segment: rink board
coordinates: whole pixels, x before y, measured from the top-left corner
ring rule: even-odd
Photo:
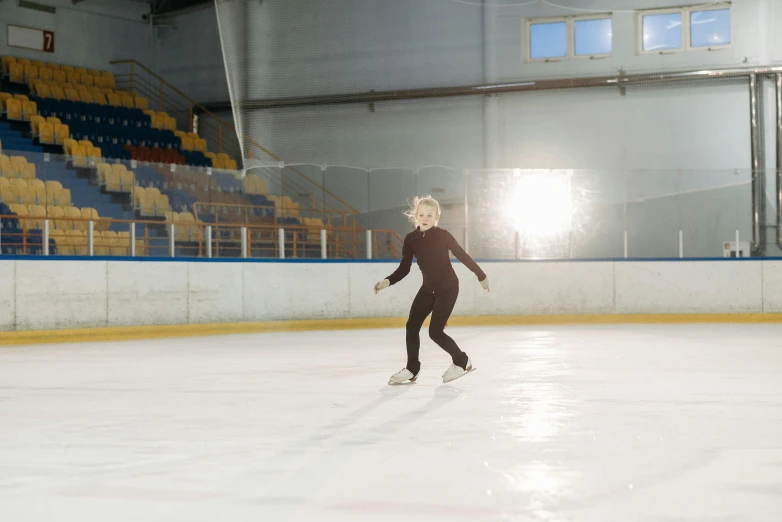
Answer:
[[[59,337],[97,340],[279,330],[394,327],[404,323],[412,299],[421,284],[421,275],[415,264],[407,278],[375,296],[372,286],[396,269],[395,262],[322,262],[154,260],[81,259],[77,261],[25,259],[0,261],[0,319],[0,344],[14,344],[26,337],[52,343]],[[777,321],[782,309],[782,259],[764,260],[705,260],[657,261],[635,260],[524,262],[480,262],[491,281],[491,293],[483,292],[474,275],[458,262],[454,265],[461,281],[460,294],[450,325],[621,322]]]

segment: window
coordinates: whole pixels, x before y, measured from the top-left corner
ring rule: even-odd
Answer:
[[[700,47],[723,46],[730,45],[731,41],[731,32],[730,9],[712,9],[703,11],[692,11],[690,14],[690,43],[691,47]]]
[[[653,51],[675,49],[681,49],[683,44],[682,35],[682,13],[669,13],[665,14],[647,15],[643,16],[642,30],[643,36],[643,51]]]
[[[719,50],[731,44],[730,3],[722,2],[711,7],[698,7],[638,12],[639,52],[644,53],[657,53],[662,54],[679,51],[696,50]]]
[[[553,19],[542,19],[528,20],[524,22],[525,26],[527,48],[525,56],[528,61],[556,61],[573,58],[594,58],[610,55],[612,51],[612,20],[609,14],[596,16],[572,17]]]
[[[530,55],[531,59],[563,58],[567,56],[567,26],[566,22],[551,22],[549,23],[538,23],[530,24],[529,35],[530,33]]]
[[[612,20],[609,18],[600,18],[596,19],[589,19],[575,20],[575,56],[596,55],[603,55],[612,53]]]

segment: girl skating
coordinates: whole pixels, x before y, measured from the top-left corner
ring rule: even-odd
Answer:
[[[374,290],[376,294],[401,280],[409,273],[413,258],[416,258],[423,277],[423,283],[412,304],[406,327],[407,366],[392,376],[388,384],[401,384],[415,381],[421,368],[419,357],[420,342],[419,333],[425,319],[431,313],[429,337],[451,356],[453,362],[443,375],[443,383],[451,381],[472,370],[472,361],[445,332],[444,328],[457,300],[459,289],[459,282],[450,260],[449,251],[475,274],[484,290],[489,290],[488,278],[473,259],[464,251],[449,232],[436,226],[440,216],[440,206],[436,200],[428,196],[423,198],[416,197],[408,216],[417,229],[405,236],[401,263],[394,273],[375,285]]]

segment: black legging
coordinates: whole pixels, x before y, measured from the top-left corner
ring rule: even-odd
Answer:
[[[406,368],[416,376],[420,370],[419,352],[420,346],[419,330],[427,316],[432,313],[429,329],[429,337],[451,356],[454,364],[466,369],[468,357],[458,346],[452,338],[445,334],[444,329],[446,323],[451,314],[456,302],[459,290],[458,284],[450,289],[437,293],[426,287],[422,286],[413,301],[406,326],[407,364]]]

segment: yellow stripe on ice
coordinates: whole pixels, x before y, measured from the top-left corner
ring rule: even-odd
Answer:
[[[385,328],[404,328],[406,318],[362,318],[358,319],[337,319],[181,325],[121,327],[8,332],[0,332],[0,346],[40,344],[97,342],[243,334],[274,332],[290,332],[320,330],[339,330]],[[546,325],[633,324],[729,323],[782,323],[782,314],[578,314],[572,315],[457,316],[451,317],[447,326],[523,326]]]

